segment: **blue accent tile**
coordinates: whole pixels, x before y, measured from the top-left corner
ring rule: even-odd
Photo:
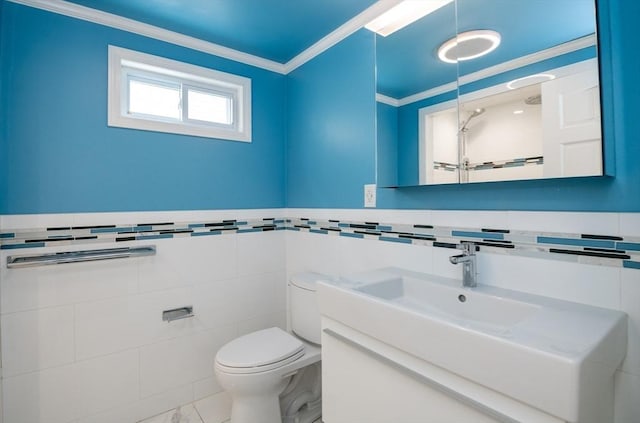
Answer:
[[[173,238],[173,234],[160,234],[156,235],[142,235],[136,236],[136,240],[145,240],[160,239]]]
[[[300,229],[295,227],[287,227],[286,230],[295,231],[300,231]]]
[[[236,226],[239,226],[246,225],[249,223],[246,221],[238,221],[237,223],[236,221]]]
[[[636,269],[640,269],[640,262],[633,261],[629,261],[625,260],[624,262],[623,260],[623,267],[626,268]]]
[[[504,239],[504,235],[502,233],[482,232],[455,231],[455,230],[451,232],[452,236],[460,237],[473,238],[487,239],[502,240]]]
[[[307,221],[307,224],[310,225],[317,225],[317,222],[315,221]]]
[[[351,226],[350,225],[346,223],[338,223],[338,227],[343,227],[347,228]]]
[[[309,232],[314,233],[322,234],[326,234],[329,232],[325,230],[315,229],[310,229]]]
[[[0,233],[0,238],[4,239],[11,238],[15,238],[15,233]]]
[[[277,231],[286,230],[287,228],[283,226],[278,226],[280,227],[276,227],[275,230]]]
[[[275,222],[273,223],[278,224],[285,223],[285,220],[281,219],[278,219],[273,221]]]
[[[17,249],[28,248],[45,247],[45,243],[43,242],[37,242],[39,243],[34,243],[14,244],[8,244],[0,246],[0,249]]]
[[[340,232],[340,236],[350,237],[355,238],[364,238],[364,235],[362,234],[352,233]]]
[[[143,225],[145,226],[136,226],[136,227],[132,229],[137,232],[144,231],[148,231],[152,230],[152,226],[148,225]]]
[[[394,242],[399,243],[410,244],[412,243],[411,239],[403,238],[398,238],[381,236],[380,235],[379,240],[383,241]]]
[[[198,236],[203,236],[220,235],[221,233],[221,231],[208,231],[204,232],[195,232],[191,233],[192,238],[193,237]]]
[[[391,231],[393,230],[392,226],[382,226],[378,225],[377,228],[378,230],[385,231]]]
[[[616,245],[616,249],[627,250],[640,251],[640,243],[619,242],[617,242]]]
[[[117,227],[115,228],[97,228],[91,229],[91,233],[108,233],[127,232],[134,232],[133,228],[129,227]]]
[[[198,223],[196,224],[189,224],[188,227],[191,228],[198,228],[205,227],[204,223]]]
[[[262,229],[260,228],[250,228],[248,229],[239,229],[235,232],[239,233],[243,233],[258,232],[262,232]],[[238,224],[240,224],[239,222]]]
[[[570,245],[574,246],[591,247],[604,248],[615,249],[615,241],[600,240],[580,239],[561,238],[551,237],[545,237],[539,236],[537,238],[537,242],[543,244]]]

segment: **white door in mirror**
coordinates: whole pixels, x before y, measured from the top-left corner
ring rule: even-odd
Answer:
[[[365,184],[364,187],[364,207],[376,208],[376,184]]]

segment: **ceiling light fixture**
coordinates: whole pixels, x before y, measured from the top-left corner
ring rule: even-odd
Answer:
[[[530,85],[542,83],[556,78],[556,76],[552,74],[535,74],[513,80],[507,83],[507,88],[512,90],[521,88]]]
[[[404,0],[366,25],[364,27],[385,37],[446,5],[454,0]]]
[[[448,63],[456,63],[459,61],[471,60],[485,55],[495,50],[500,44],[501,40],[501,36],[498,32],[490,30],[474,30],[461,33],[455,37],[443,43],[438,50],[438,56],[441,61]]]

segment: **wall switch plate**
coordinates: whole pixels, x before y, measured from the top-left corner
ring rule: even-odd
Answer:
[[[370,207],[375,208],[376,206],[376,184],[365,184],[364,187],[364,207]]]

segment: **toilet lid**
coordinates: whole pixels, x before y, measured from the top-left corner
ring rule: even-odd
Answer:
[[[258,371],[261,371],[255,367],[274,367],[273,365],[277,363],[283,365],[301,356],[304,352],[304,346],[302,342],[293,336],[279,328],[273,327],[248,334],[240,337],[224,345],[218,352],[216,356],[217,363],[227,368],[234,368],[239,370],[252,368]]]

